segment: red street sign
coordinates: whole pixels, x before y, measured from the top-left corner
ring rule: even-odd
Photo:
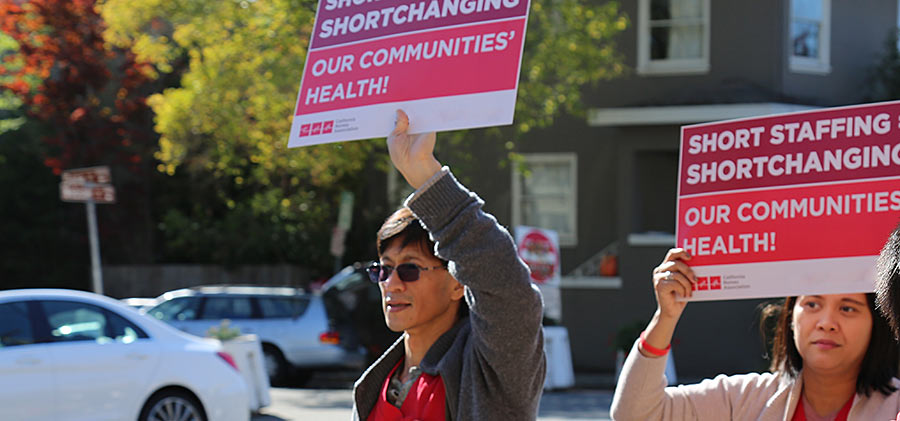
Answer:
[[[60,185],[60,191],[61,199],[66,202],[87,202],[92,200],[96,203],[107,204],[115,203],[116,198],[115,194],[115,190],[112,185],[104,184],[100,184],[89,187],[81,183],[72,183],[63,181]]]
[[[109,184],[111,181],[111,177],[110,168],[107,166],[98,166],[94,167],[90,167],[66,170],[62,172],[62,179],[63,183],[80,184],[90,183],[103,184]]]
[[[556,266],[558,262],[558,252],[550,239],[538,230],[535,230],[528,233],[521,242],[518,251],[524,262],[528,265],[531,270],[531,277],[533,281],[539,284],[543,284],[552,278],[556,270]]]

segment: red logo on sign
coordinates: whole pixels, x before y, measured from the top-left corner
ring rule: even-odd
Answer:
[[[311,128],[310,135],[317,135],[321,134],[322,126],[322,122],[316,122],[318,123],[313,123]]]
[[[531,277],[534,282],[541,284],[552,278],[556,270],[558,260],[557,255],[558,251],[554,247],[552,241],[542,233],[538,231],[532,231],[525,236],[519,247],[519,254],[524,262],[527,264],[531,271]]]
[[[327,121],[323,123],[322,132],[322,134],[325,134],[332,133],[334,124],[333,120],[329,121]]]
[[[305,124],[301,126],[299,136],[301,137],[308,136],[310,135],[310,131],[311,125],[309,124]]]
[[[709,278],[707,277],[698,277],[697,288],[699,290],[709,290]]]
[[[709,278],[709,289],[712,290],[720,290],[722,289],[722,285],[721,276],[713,276]]]

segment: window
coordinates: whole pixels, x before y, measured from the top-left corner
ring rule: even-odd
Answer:
[[[187,321],[196,319],[198,312],[200,299],[197,297],[177,297],[161,303],[147,312],[147,314],[160,320],[165,321]]]
[[[789,49],[790,53],[789,63],[791,71],[804,73],[825,74],[830,73],[830,8],[831,0],[791,0],[790,7]]]
[[[64,301],[44,301],[41,305],[48,322],[52,339],[54,342],[93,341],[99,343],[108,343],[112,342],[125,343],[130,343],[139,338],[147,338],[146,334],[138,327],[122,317],[100,307],[84,303]]]
[[[577,246],[577,156],[572,153],[562,153],[560,154],[535,154],[525,155],[524,173],[514,167],[512,175],[512,219],[513,225],[522,225],[554,230],[558,233],[561,246]]]
[[[0,349],[6,347],[33,344],[35,341],[32,323],[29,317],[27,303],[23,302],[0,304]]]
[[[308,299],[300,297],[261,297],[257,299],[263,318],[292,318],[303,314],[308,304]]]
[[[632,208],[630,214],[632,233],[654,234],[671,233],[675,232],[677,187],[679,155],[677,150],[640,150],[635,152],[634,159],[634,173],[632,177],[634,181]]]
[[[247,319],[252,318],[253,314],[251,301],[249,297],[207,297],[204,306],[202,319]]]
[[[710,0],[640,0],[638,13],[639,17],[638,40],[638,74],[667,74],[704,73],[709,71],[710,7]]]

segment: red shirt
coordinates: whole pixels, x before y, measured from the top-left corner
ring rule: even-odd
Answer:
[[[367,418],[367,421],[445,421],[445,411],[446,405],[444,384],[440,376],[432,376],[423,372],[412,386],[400,408],[396,407],[387,400],[387,392],[391,378],[402,363],[402,360],[394,368],[384,381],[377,403]]]
[[[851,397],[836,415],[835,421],[847,421],[848,415],[851,408],[854,400],[854,396]],[[791,421],[806,421],[805,408],[804,410],[803,400],[802,395],[798,402],[797,407]],[[900,418],[900,414],[898,414],[898,418]]]

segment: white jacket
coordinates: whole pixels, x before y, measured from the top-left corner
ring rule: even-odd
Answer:
[[[796,380],[785,375],[770,373],[752,373],[732,376],[720,375],[712,379],[707,379],[697,384],[668,387],[664,374],[666,358],[647,358],[638,351],[636,342],[626,360],[616,388],[611,408],[612,419],[618,421],[637,420],[641,421],[670,420],[723,421],[727,420],[790,421],[801,397],[802,371]],[[874,390],[870,397],[856,394],[847,421],[894,421],[900,411],[900,391],[896,391],[888,396]],[[896,377],[892,381],[894,387],[900,388],[900,381]]]

